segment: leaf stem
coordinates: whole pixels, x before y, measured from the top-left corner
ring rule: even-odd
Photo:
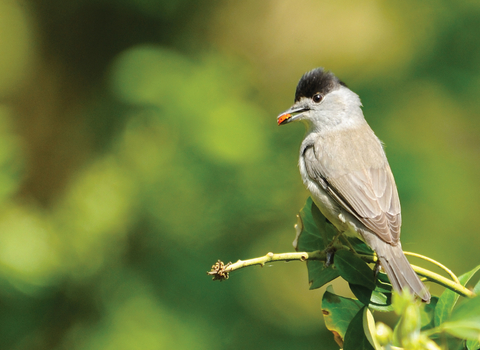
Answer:
[[[431,263],[437,266],[447,272],[457,284],[461,284],[457,276],[449,269],[446,266],[435,260],[420,254],[406,251],[404,251],[404,254],[422,259]]]
[[[427,278],[429,280],[445,287],[465,297],[472,298],[476,295],[474,293],[460,284],[446,278],[429,270],[423,268],[415,265],[411,265],[415,272],[420,275]]]

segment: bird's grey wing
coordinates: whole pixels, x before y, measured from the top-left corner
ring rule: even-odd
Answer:
[[[326,192],[340,205],[348,212],[355,216],[360,222],[375,233],[385,242],[394,243],[399,241],[401,221],[400,204],[396,187],[392,173],[387,161],[380,167],[369,167],[335,176],[326,173],[322,161],[318,159],[313,146],[306,149],[304,153],[305,165],[308,176],[323,187]]]

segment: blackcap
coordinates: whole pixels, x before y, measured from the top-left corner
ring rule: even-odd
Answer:
[[[406,288],[426,302],[430,302],[430,293],[413,270],[405,256],[400,242],[401,210],[396,184],[381,142],[376,136],[364,118],[359,97],[333,74],[320,68],[316,68],[302,76],[296,89],[295,100],[292,107],[278,116],[278,126],[298,121],[304,122],[306,129],[306,134],[300,148],[299,168],[302,179],[314,202],[322,213],[339,231],[348,236],[358,237],[374,250],[394,289],[399,292]]]

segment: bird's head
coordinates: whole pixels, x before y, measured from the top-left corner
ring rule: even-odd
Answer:
[[[297,85],[294,103],[291,108],[280,114],[277,118],[278,125],[282,125],[296,121],[300,121],[304,122],[309,130],[353,122],[357,119],[363,119],[363,115],[360,108],[361,104],[360,100],[357,95],[353,92],[331,72],[326,71],[322,68],[316,68],[304,74]]]

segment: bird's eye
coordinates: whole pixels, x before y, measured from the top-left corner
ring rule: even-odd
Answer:
[[[323,98],[322,94],[319,93],[315,93],[312,98],[313,102],[317,103],[321,102]]]

